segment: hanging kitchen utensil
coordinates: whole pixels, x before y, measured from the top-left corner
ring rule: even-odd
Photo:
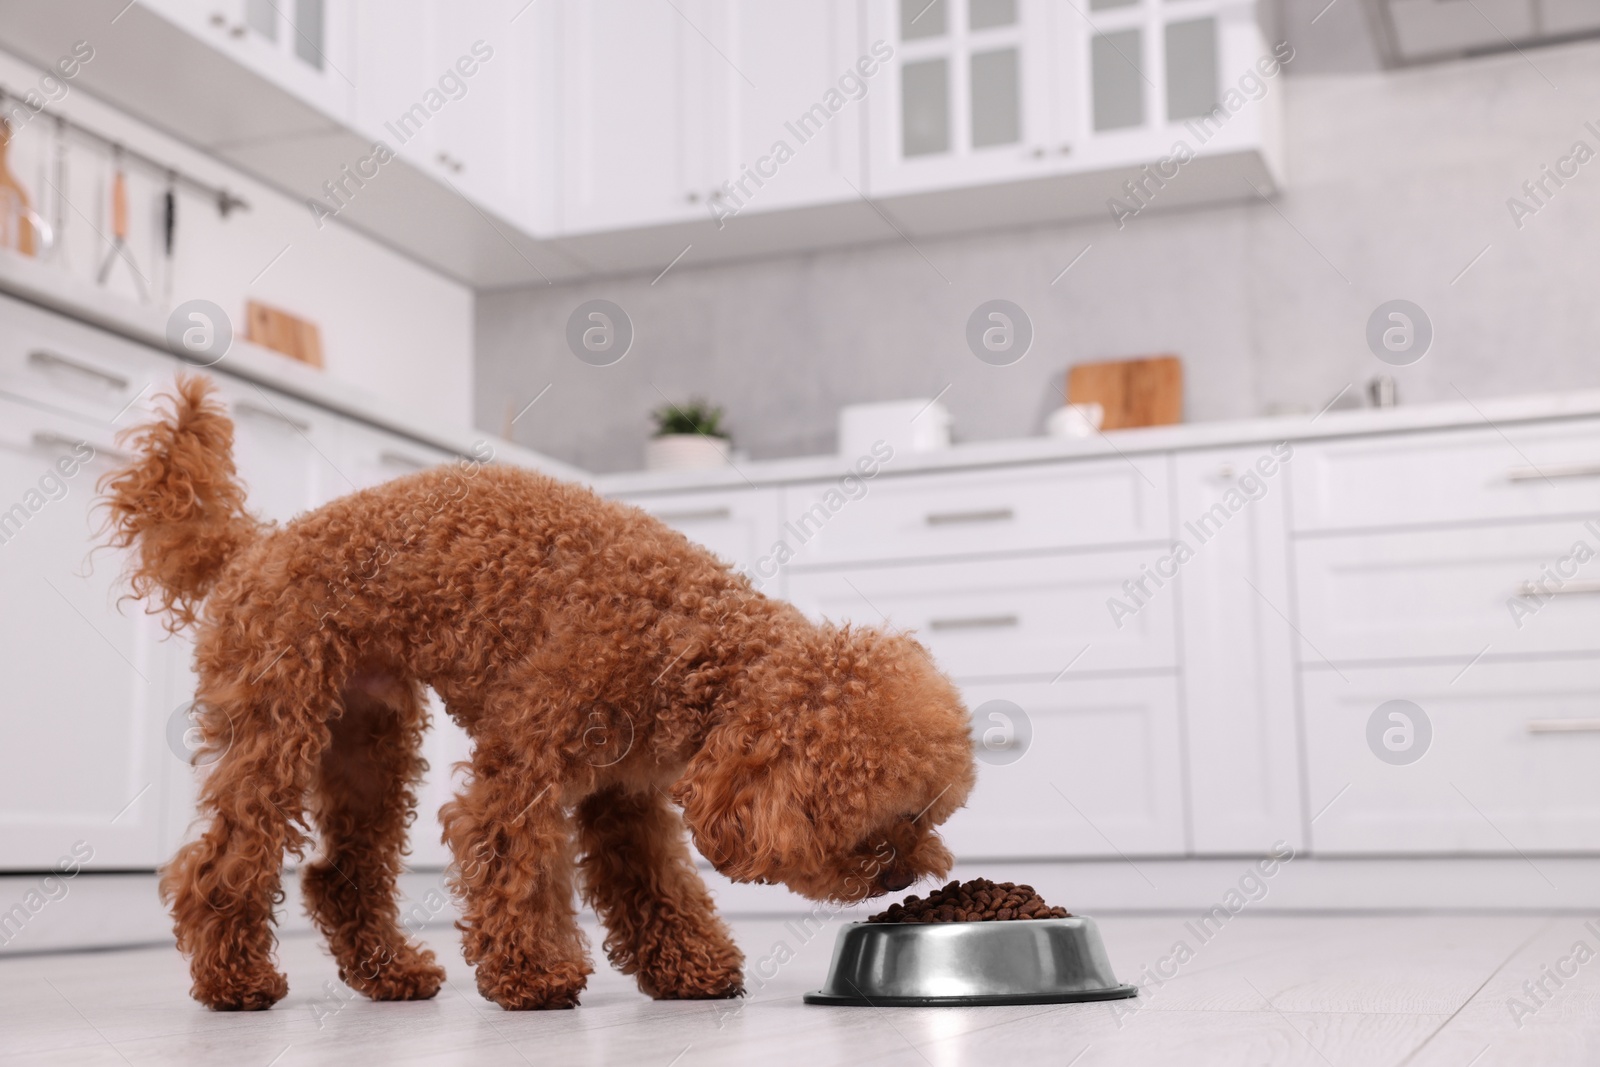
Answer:
[[[58,116],[55,121],[53,161],[52,165],[53,175],[50,182],[52,188],[51,211],[54,242],[52,246],[51,260],[64,267],[67,263],[66,238],[66,216],[67,198],[66,193],[68,180],[67,159],[68,147],[66,122]]]
[[[176,176],[169,171],[167,187],[163,195],[162,214],[163,267],[162,275],[163,303],[170,308],[172,302],[177,199],[175,190]]]
[[[120,148],[114,151],[114,170],[111,199],[112,229],[112,244],[97,276],[97,283],[103,286],[107,283],[115,263],[119,258],[126,260],[141,302],[147,302],[149,294],[144,277],[133,260],[127,245],[129,218],[126,175],[122,165]]]
[[[26,191],[11,170],[8,156],[13,134],[11,124],[0,117],[0,243],[27,256],[37,256],[38,233],[35,222],[37,215],[33,212]]]

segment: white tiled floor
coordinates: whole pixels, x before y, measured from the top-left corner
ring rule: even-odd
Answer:
[[[187,974],[175,951],[165,948],[0,960],[0,1062],[35,1064],[389,1064],[759,1064],[763,1067],[887,1064],[923,1065],[1056,1063],[1084,1067],[1120,1064],[1478,1067],[1600,1064],[1600,957],[1579,966],[1570,954],[1578,941],[1600,951],[1600,939],[1581,916],[1282,916],[1246,914],[1200,945],[1182,916],[1103,916],[1100,925],[1119,977],[1132,982],[1184,940],[1195,955],[1158,987],[1147,983],[1137,1011],[1119,1017],[1110,1005],[930,1010],[808,1007],[799,998],[823,978],[835,934],[828,928],[804,946],[779,920],[741,920],[733,924],[753,969],[781,939],[799,952],[746,1002],[657,1004],[639,995],[628,980],[600,965],[578,1010],[553,1013],[507,1014],[481,1000],[447,930],[432,937],[448,962],[449,986],[434,1002],[373,1005],[344,990],[317,940],[287,938],[281,951],[291,995],[270,1013],[213,1015],[187,999]],[[1577,974],[1533,1001],[1522,984],[1577,965]],[[1515,995],[1536,1011],[1516,1022],[1507,1003]]]

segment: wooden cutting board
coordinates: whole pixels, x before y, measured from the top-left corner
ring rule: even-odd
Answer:
[[[1166,355],[1146,358],[1078,364],[1069,369],[1067,380],[1068,403],[1100,403],[1105,413],[1102,430],[1173,424],[1183,421],[1183,376],[1181,359],[1176,356]]]
[[[316,324],[276,308],[253,301],[247,301],[247,340],[271,349],[318,368],[324,366],[320,332]]]

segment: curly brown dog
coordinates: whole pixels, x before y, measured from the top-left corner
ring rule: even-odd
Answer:
[[[399,923],[396,882],[422,771],[423,686],[431,686],[475,742],[467,785],[442,812],[467,959],[483,995],[509,1009],[573,1007],[592,968],[576,918],[573,876],[607,928],[607,956],[657,999],[740,996],[742,957],[694,869],[682,828],[720,872],[738,881],[781,882],[812,899],[859,900],[947,873],[952,857],[932,829],[962,805],[975,779],[967,713],[957,692],[915,641],[901,634],[812,623],[644,512],[530,471],[467,463],[412,475],[338,500],[280,527],[250,518],[231,455],[233,427],[201,378],[181,378],[164,417],[136,431],[137,459],[105,482],[111,545],[133,549],[132,590],[175,629],[195,626],[199,726],[213,763],[200,788],[203,831],[164,868],[161,886],[200,1001],[216,1009],[266,1009],[288,991],[275,965],[272,920],[285,853],[303,857],[316,827],[320,855],[302,872],[307,907],[335,953],[343,980],[372,999],[431,998],[445,976],[432,954],[407,940]]]

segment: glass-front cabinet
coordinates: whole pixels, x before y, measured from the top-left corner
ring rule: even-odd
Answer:
[[[981,183],[1119,167],[1167,156],[1186,121],[1215,122],[1225,91],[1225,70],[1247,75],[1259,57],[1271,55],[1255,22],[1254,3],[1222,3],[1214,0],[869,0],[869,39],[887,41],[894,50],[891,73],[873,99],[870,185],[875,196],[889,196]],[[1198,155],[1208,146],[1197,134],[1187,138]]]

